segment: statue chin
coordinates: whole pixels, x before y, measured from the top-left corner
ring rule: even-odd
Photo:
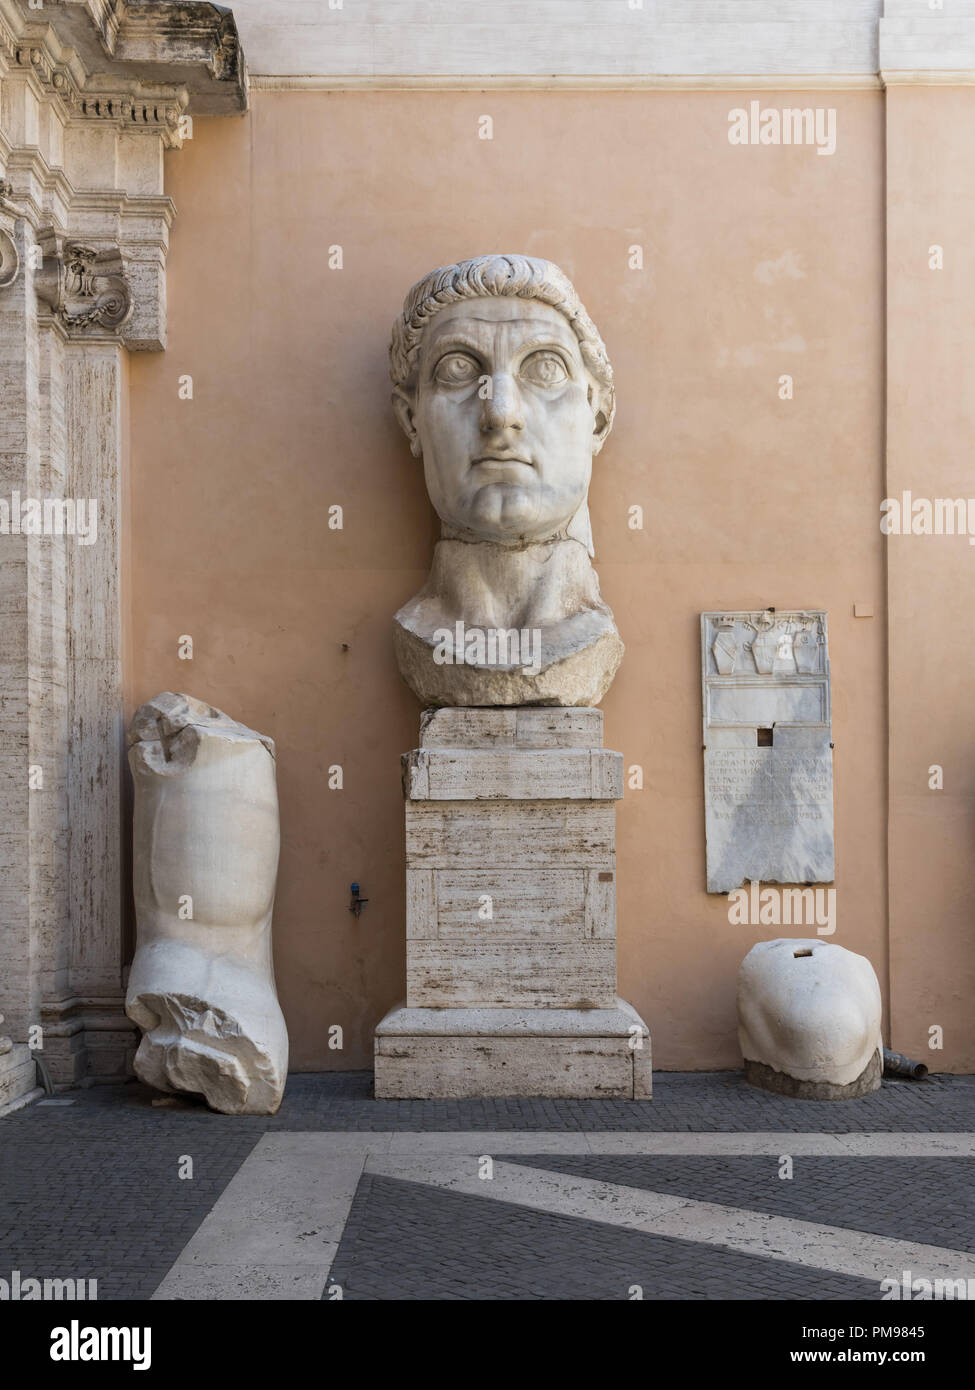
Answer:
[[[495,483],[481,489],[470,508],[469,529],[482,537],[499,540],[522,533],[525,529],[533,531],[539,526],[539,509],[538,498],[524,486],[512,483],[503,484]]]
[[[554,515],[551,508],[543,508],[535,491],[518,484],[495,484],[481,489],[463,515],[448,516],[441,513],[444,535],[477,540],[513,548],[529,543],[551,540],[566,534],[580,504]]]

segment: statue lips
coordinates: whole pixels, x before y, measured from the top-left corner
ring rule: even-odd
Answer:
[[[491,476],[489,481],[500,483],[522,483],[526,481],[523,470],[527,468],[534,471],[534,465],[524,458],[514,455],[496,454],[480,456],[472,460],[472,468],[485,469]]]

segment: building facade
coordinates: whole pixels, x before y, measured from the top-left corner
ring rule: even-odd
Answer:
[[[129,1067],[137,1036],[122,1007],[134,942],[124,728],[137,706],[167,688],[198,696],[275,739],[283,840],[274,924],[276,974],[296,1071],[370,1067],[374,1025],[404,992],[404,859],[399,754],[415,746],[419,707],[395,669],[391,616],[424,579],[437,526],[389,405],[387,342],[405,288],[435,266],[496,250],[546,257],[568,272],[603,334],[615,369],[618,409],[613,435],[595,463],[590,502],[598,574],[627,650],[604,706],[606,746],[624,752],[625,794],[618,811],[619,988],[651,1026],[657,1067],[686,1070],[738,1067],[734,977],[755,940],[818,933],[870,958],[884,989],[886,1042],[944,1072],[974,1067],[975,657],[962,639],[975,559],[970,441],[975,431],[975,211],[965,159],[975,133],[975,0],[655,0],[551,0],[434,6],[406,0],[240,0],[233,8],[146,0],[0,0],[0,442],[3,586],[0,1010],[22,1066],[30,1042],[56,1085],[118,1076]],[[706,892],[700,680],[700,613],[775,607],[829,614],[836,858],[832,922],[733,921],[726,895]],[[44,535],[44,499],[73,503],[73,530]],[[349,912],[352,881],[369,903]]]

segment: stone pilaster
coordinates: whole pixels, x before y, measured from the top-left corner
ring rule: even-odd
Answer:
[[[969,1000],[975,981],[971,952],[971,923],[975,902],[970,850],[975,828],[975,719],[971,716],[975,663],[968,643],[933,640],[932,615],[964,612],[975,554],[952,519],[942,535],[924,533],[914,508],[930,508],[973,496],[969,441],[975,431],[975,369],[970,308],[975,287],[975,213],[968,171],[975,132],[975,1],[946,0],[940,9],[901,0],[885,0],[878,57],[885,86],[886,422],[886,497],[896,504],[898,525],[887,537],[888,791],[889,1010],[891,1047],[929,1063],[932,1070],[970,1071],[975,1063],[971,1032],[944,1026],[952,1003]]]
[[[165,348],[165,262],[175,208],[163,189],[163,153],[182,146],[189,116],[246,110],[246,76],[231,14],[207,3],[171,4],[158,0],[52,0],[36,9],[25,0],[0,0],[0,509],[0,600],[6,639],[0,670],[0,1009],[15,1045],[32,1042],[55,1084],[124,1074],[137,1038],[123,1011],[121,913],[122,678],[120,568],[127,351]]]

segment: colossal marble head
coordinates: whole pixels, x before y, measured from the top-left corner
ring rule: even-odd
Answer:
[[[394,408],[415,456],[422,458],[427,490],[443,526],[428,585],[397,614],[396,639],[402,673],[425,704],[589,704],[601,697],[617,667],[623,649],[588,559],[592,552],[587,500],[593,458],[610,434],[615,407],[612,371],[605,346],[568,278],[552,262],[518,255],[490,255],[434,270],[413,287],[393,328],[390,356]],[[535,644],[528,662],[522,642],[513,656],[510,640],[499,657],[488,640],[444,661],[442,633],[460,623],[479,631],[529,631]],[[594,661],[591,649],[605,638]]]
[[[586,503],[592,460],[609,434],[615,409],[612,371],[604,344],[566,275],[548,260],[494,254],[433,271],[413,288],[394,327],[390,353],[394,408],[416,456],[422,456],[429,495],[446,528],[459,535],[507,545],[548,539],[581,530],[588,546]]]

